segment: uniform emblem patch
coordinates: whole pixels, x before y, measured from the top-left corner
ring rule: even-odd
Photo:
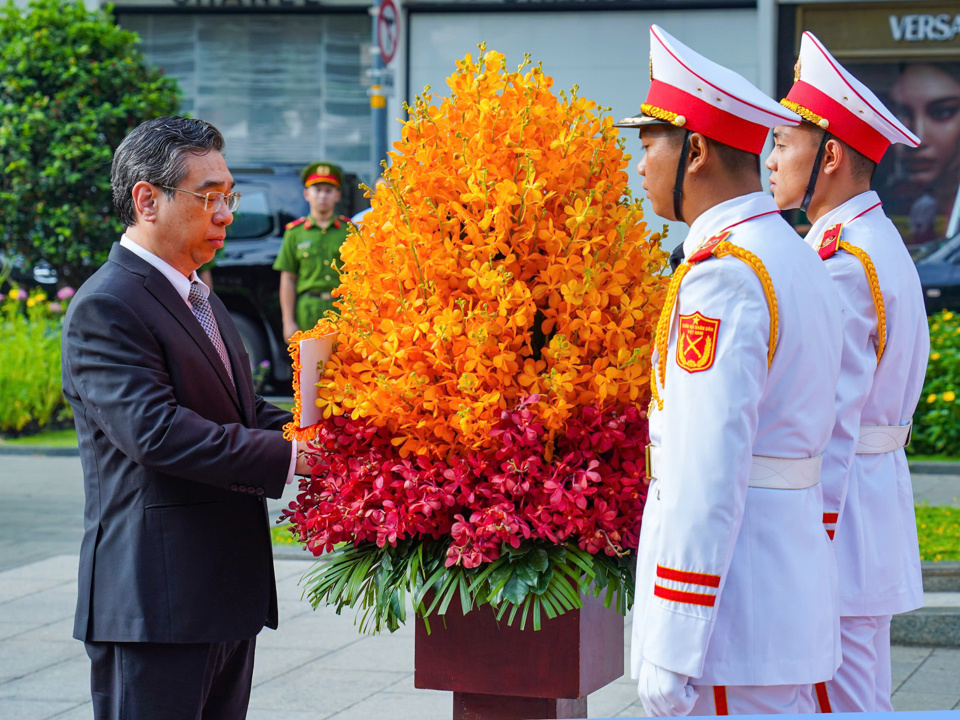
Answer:
[[[714,363],[717,339],[720,320],[706,317],[697,312],[691,315],[679,315],[679,329],[677,349],[677,364],[683,369],[690,373],[701,372],[710,368]]]
[[[825,231],[822,237],[818,251],[820,257],[825,260],[835,254],[839,248],[843,224],[837,223]]]

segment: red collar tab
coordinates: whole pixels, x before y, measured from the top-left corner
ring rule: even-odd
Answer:
[[[697,263],[710,257],[720,242],[724,241],[731,233],[731,230],[726,230],[712,237],[694,253],[687,259],[690,264]]]
[[[290,222],[285,225],[285,229],[289,230],[302,224],[308,221],[308,217],[302,217],[298,219]],[[306,226],[309,227],[309,225]]]
[[[818,251],[819,256],[824,260],[834,255],[839,248],[843,223],[837,223],[825,231],[822,237]]]
[[[336,229],[340,229],[340,220],[338,219],[334,219],[332,223],[333,227]]]

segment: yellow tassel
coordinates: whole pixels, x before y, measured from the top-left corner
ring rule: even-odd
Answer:
[[[740,247],[725,241],[720,243],[714,252],[714,256],[721,257],[731,255],[740,259],[752,267],[758,276],[764,289],[770,315],[770,334],[768,352],[768,368],[771,364],[778,340],[778,306],[772,281],[765,267],[759,257]]]
[[[679,289],[680,283],[685,275],[694,265],[688,263],[683,263],[675,271],[671,279],[658,322],[655,338],[655,347],[658,353],[658,366],[656,372],[651,372],[651,384],[652,398],[657,404],[658,409],[663,410],[663,401],[658,392],[657,381],[657,376],[659,376],[661,386],[665,385],[665,377],[667,361],[667,347],[674,306]]]
[[[845,241],[841,240],[839,244],[840,248],[852,254],[859,259],[864,269],[870,288],[878,320],[878,331],[877,362],[879,363],[885,348],[886,338],[886,320],[885,307],[875,266],[867,253],[863,250]]]

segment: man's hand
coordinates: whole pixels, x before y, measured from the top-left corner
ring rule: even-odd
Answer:
[[[299,332],[299,327],[295,321],[284,321],[282,330],[283,334],[284,340],[289,343],[290,339],[295,333]]]
[[[298,441],[297,446],[297,459],[294,474],[300,476],[311,476],[312,470],[316,457],[315,452],[309,443],[302,441]]]
[[[688,684],[689,677],[665,669],[644,660],[640,669],[638,687],[638,694],[648,715],[656,717],[671,716],[686,716],[691,712],[699,694]]]

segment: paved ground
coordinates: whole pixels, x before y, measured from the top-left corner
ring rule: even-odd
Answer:
[[[78,458],[0,456],[0,719],[36,719],[87,720],[93,716],[88,698],[88,663],[81,644],[71,638],[76,589],[77,550],[82,529],[82,492]],[[249,720],[336,718],[342,720],[377,718],[431,720],[451,717],[451,694],[413,688],[413,625],[390,635],[366,637],[355,631],[352,615],[338,616],[326,607],[314,612],[300,597],[298,581],[310,563],[285,556],[277,560],[281,621],[279,631],[264,631],[260,637]],[[960,710],[960,649],[897,647],[893,648],[894,704],[897,710]],[[589,717],[634,717],[643,715],[631,680],[622,678],[589,697]],[[918,498],[928,498],[931,504],[960,504],[960,477],[919,475],[914,477]],[[276,515],[283,502],[272,503]]]

